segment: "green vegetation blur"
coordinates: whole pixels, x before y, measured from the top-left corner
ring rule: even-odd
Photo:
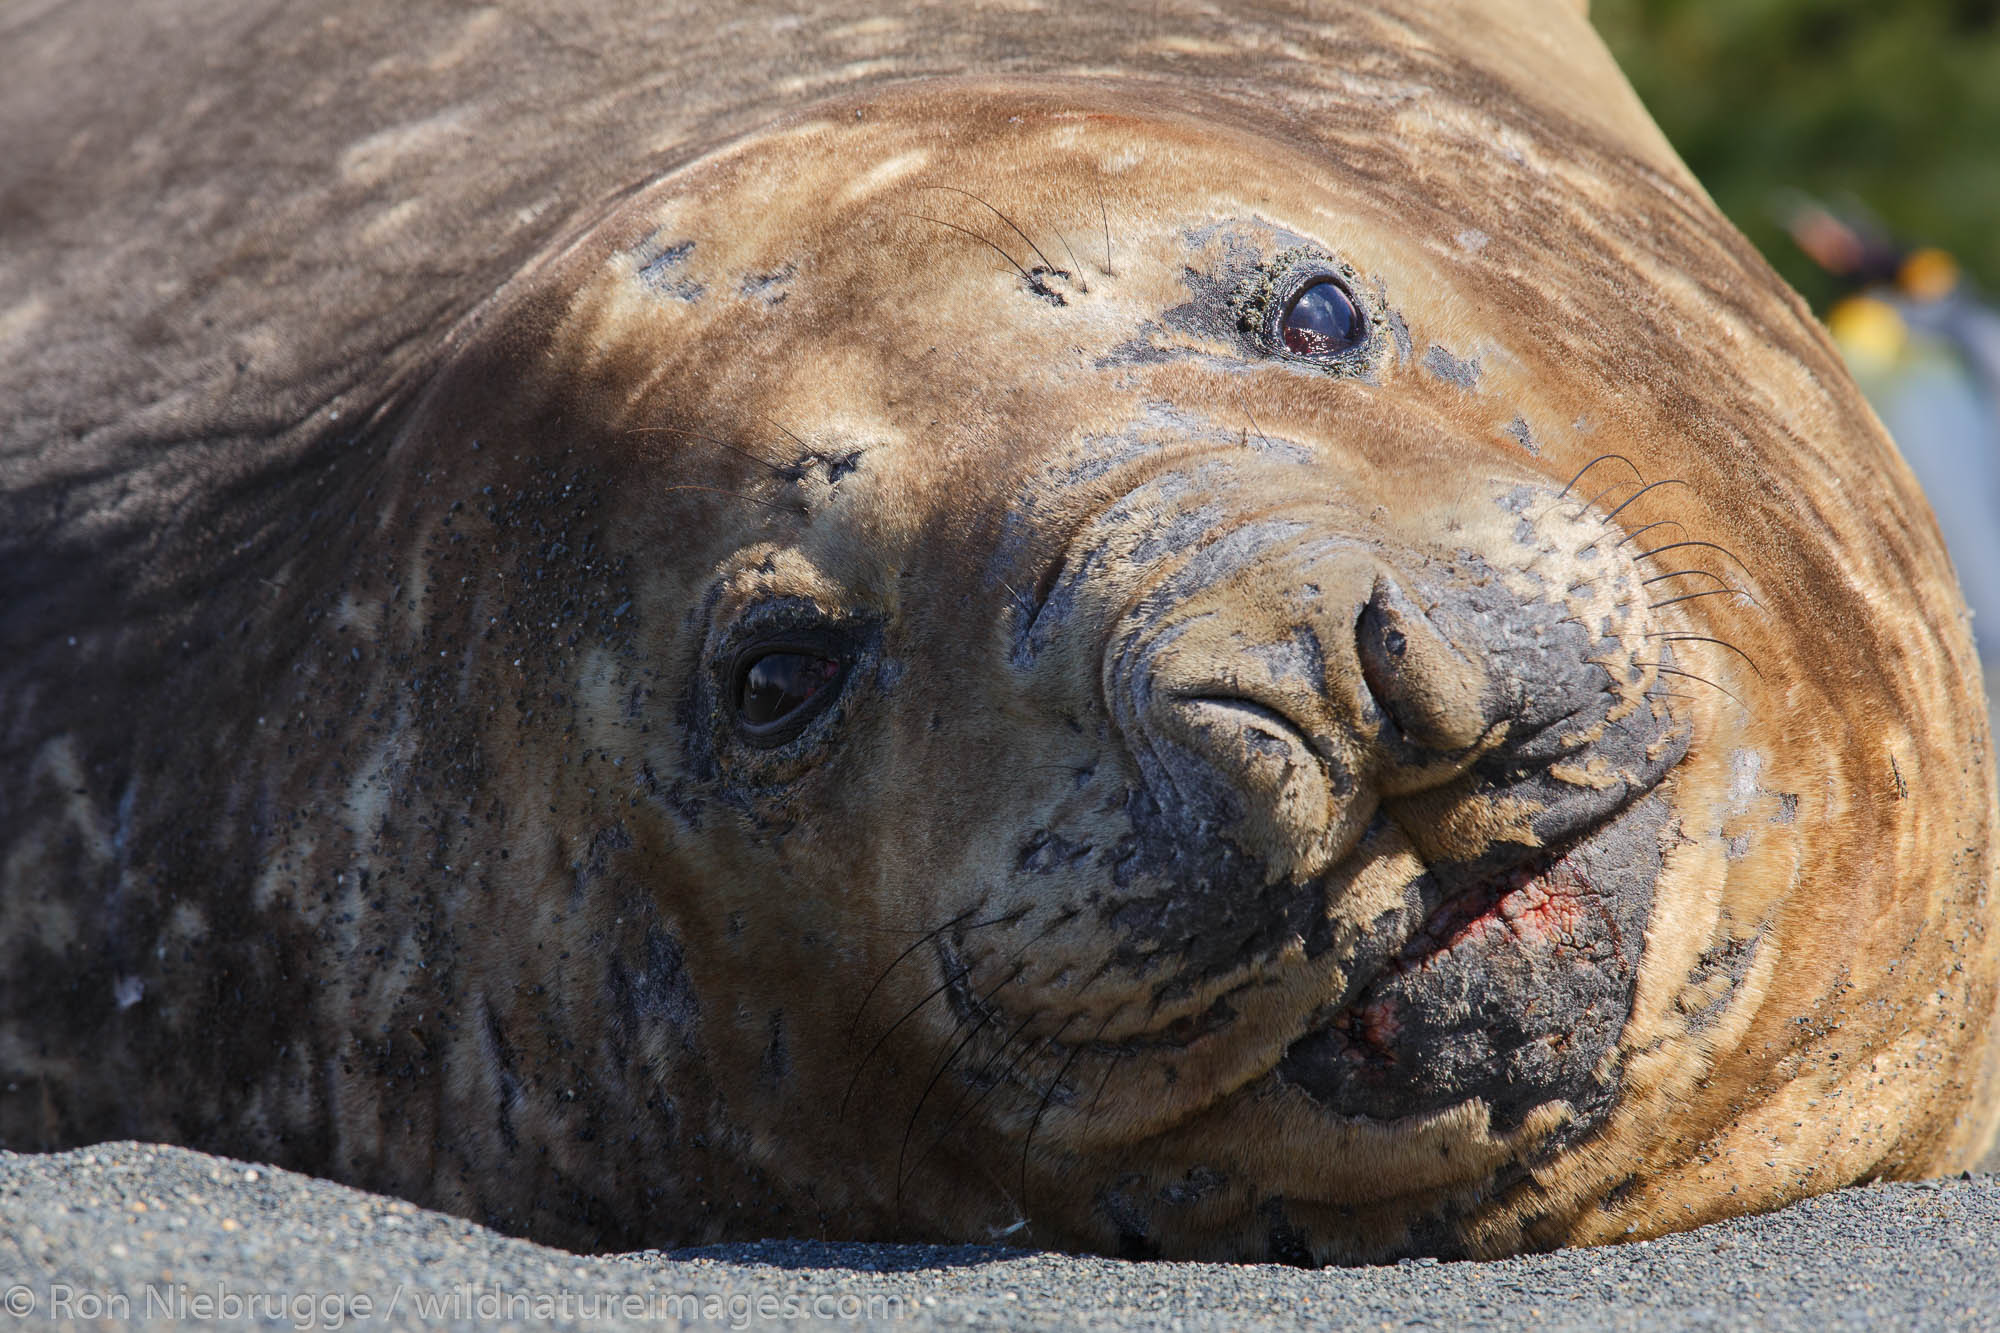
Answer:
[[[1787,189],[1802,191],[1842,210],[1858,205],[1905,244],[1938,246],[1952,253],[1988,298],[2000,296],[2000,0],[1592,0],[1591,17],[1664,132],[1721,207],[1787,279],[1823,313],[1836,294],[1836,284],[1792,244],[1782,225]]]

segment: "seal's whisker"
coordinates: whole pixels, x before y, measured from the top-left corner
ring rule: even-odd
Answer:
[[[1006,1078],[1036,1044],[1032,1038],[1021,1044],[1018,1052],[1005,1068],[987,1084],[984,1090],[969,1103],[960,1102],[939,1132],[919,1153],[908,1169],[912,1175],[929,1156],[945,1143],[959,1124],[979,1106]],[[973,1077],[977,1079],[985,1078],[994,1063],[1013,1046],[1037,1015],[1030,1014],[1021,1021],[999,1045],[994,1053]],[[914,1110],[905,1134],[904,1147],[906,1151],[916,1120]],[[906,1175],[899,1155],[897,1177],[899,1193]],[[1042,1044],[1049,1044],[1050,1039],[1043,1039]]]
[[[1611,460],[1624,462],[1643,484],[1644,480],[1643,474],[1630,459],[1621,454],[1607,453],[1594,458],[1575,474],[1558,494],[1557,499],[1562,499],[1585,474],[1600,463]]]
[[[983,904],[978,904],[925,933],[901,952],[883,971],[865,994],[850,1023],[847,1036],[851,1040],[873,996],[890,974],[917,950],[946,931],[960,925]],[[1029,909],[1022,907],[990,919],[963,927],[969,931],[1020,919]]]
[[[1261,428],[1255,417],[1250,411],[1244,398],[1240,387],[1237,391],[1239,407],[1248,421],[1251,429],[1255,431],[1266,446],[1275,449],[1275,445]]]
[[[1651,576],[1641,581],[1642,586],[1655,582],[1692,575],[1706,576],[1725,587],[1731,586],[1718,574],[1704,568],[1692,567]]]
[[[1656,527],[1670,525],[1685,531],[1685,526],[1676,520],[1658,520],[1628,531],[1625,536],[1613,545],[1612,549],[1616,550],[1639,535]],[[1601,533],[1589,543],[1577,550],[1574,555],[1579,557],[1598,546],[1605,534]]]
[[[1648,632],[1644,637],[1657,637],[1669,642],[1695,641],[1708,643],[1723,647],[1736,654],[1744,660],[1761,680],[1763,675],[1755,660],[1738,647],[1721,639],[1708,636],[1662,632]]]
[[[1705,677],[1658,662],[1639,664],[1651,667],[1662,674],[1669,674],[1694,680],[1709,686],[1744,707],[1743,701],[1725,688]]]
[[[1025,964],[1017,964],[1013,970],[980,998],[978,1018],[969,1025],[963,1016],[945,1040],[949,1041],[962,1028],[964,1033],[943,1059],[937,1062],[918,1099],[909,1112],[898,1153],[895,1175],[895,1210],[899,1216],[902,1186],[906,1177],[905,1166],[909,1146],[923,1107],[947,1071],[955,1064],[962,1053],[992,1019],[997,1011],[990,1008],[990,1003],[1000,990],[1016,981],[1026,970]]]
[[[972,1023],[966,1039],[990,1021],[995,1011],[990,1004],[1000,990],[1017,980],[1026,972],[1026,964],[1020,961],[1032,941],[1017,950],[1009,960],[1012,970],[971,1005],[970,1010],[978,1015],[977,1021]],[[970,1014],[960,1014],[952,1028],[937,1044],[940,1048],[967,1028]],[[951,1062],[952,1056],[948,1056],[934,1070],[932,1077],[933,1083],[938,1073]],[[919,1110],[923,1101],[920,1097],[918,1105]]]
[[[964,1116],[975,1110],[1017,1067],[1035,1043],[1031,1041],[1025,1044],[998,1076],[988,1083],[978,1096],[968,1104],[963,1104],[947,1124],[938,1141],[942,1141]],[[1051,1035],[1041,1040],[1041,1046],[1052,1047],[1059,1044],[1062,1035],[1078,1015],[1072,1013]],[[1002,1044],[981,1068],[975,1079],[983,1079],[1012,1041],[1012,1036],[1008,1042]],[[1088,990],[1096,977],[1085,982],[1072,993],[1072,998]],[[1056,919],[1051,926],[1063,924],[1074,917],[1074,913]],[[1016,1031],[1016,1036],[1026,1025],[1025,1021]]]
[[[1031,1038],[1020,1042],[1018,1050],[999,1074],[988,1077],[994,1063],[1018,1041],[1035,1016],[1031,1015],[1022,1021],[974,1076],[974,1081],[985,1080],[984,1088],[968,1102],[962,1101],[933,1140],[921,1151],[911,1169],[913,1173],[931,1153],[941,1147],[964,1120],[978,1110],[992,1093],[1004,1085],[1031,1051],[1055,1046],[1076,1015],[1070,1015],[1053,1035],[1043,1038]]]
[[[939,225],[974,239],[989,247],[1004,258],[1023,278],[1037,294],[1054,295],[1039,278],[1022,265],[999,244],[973,230],[923,214],[907,214],[912,217]]]
[[[823,460],[826,456],[798,433],[771,416],[762,416],[763,420],[786,437],[804,453],[800,463]],[[795,467],[801,464],[795,463]]]
[[[1005,579],[1000,579],[1001,586],[1007,591],[1016,604],[1028,612],[1033,612],[1035,605],[1034,600],[1020,593]]]
[[[968,963],[947,978],[929,994],[912,1006],[887,1029],[876,1043],[856,1066],[856,1078],[891,1033],[924,1008],[939,994],[955,985],[969,975],[975,965]],[[1017,979],[1026,968],[1020,961],[1026,952],[1061,923],[1061,919],[1051,919],[1021,944],[1008,959],[1008,963],[1015,970],[977,1002],[977,1007],[984,1012],[988,1002],[999,989]],[[983,924],[993,924],[1023,919],[1031,909],[1025,906],[1008,915]],[[939,1044],[950,1041],[964,1026],[966,1019],[961,1014]],[[949,1058],[932,1077],[932,1086],[950,1062]],[[920,1110],[924,1099],[929,1095],[929,1084],[913,1112]],[[988,1014],[982,1017],[975,1030],[990,1018]],[[855,1083],[851,1080],[847,1096],[851,1096]],[[842,1105],[844,1110],[847,1099],[844,1095]]]
[[[973,192],[949,185],[923,185],[916,188],[927,190],[941,190],[954,192],[972,200],[991,212],[1027,244],[1050,273],[1060,271],[1025,231],[1003,212],[986,200]]]
[[[1678,478],[1669,478],[1643,486],[1615,509],[1605,516],[1602,522],[1608,524],[1621,512],[1649,492],[1662,487],[1674,485],[1691,486],[1686,480]]]
[[[899,1149],[896,1176],[896,1207],[899,1214],[901,1189],[905,1176],[903,1165],[911,1138],[924,1105],[939,1082],[970,1043],[999,1010],[992,1007],[992,1001],[999,992],[1025,974],[1027,967],[1021,960],[1032,947],[1062,923],[1061,917],[1049,921],[1016,949],[1008,961],[1012,971],[977,1000],[974,1006],[979,1016],[945,1058],[937,1065],[907,1119],[903,1140]],[[967,1016],[961,1015],[939,1044],[949,1041],[966,1027]],[[1011,1036],[1001,1046],[1002,1051],[1014,1040]]]
[[[1715,550],[1727,556],[1747,573],[1751,572],[1745,562],[1728,548],[1713,542],[1702,540],[1685,540],[1668,544],[1638,553],[1637,558],[1647,558],[1667,551],[1689,547],[1702,547]]]
[[[1072,1013],[1049,1037],[1028,1039],[998,1074],[988,1078],[994,1064],[1010,1047],[1036,1015],[1030,1015],[993,1054],[974,1076],[975,1081],[984,1081],[985,1085],[978,1095],[967,1102],[962,1102],[926,1153],[939,1146],[965,1117],[977,1110],[993,1092],[1003,1085],[1033,1049],[1054,1047],[1059,1044],[1062,1035],[1078,1015]]]
[[[800,435],[772,417],[764,416],[764,420],[803,449],[811,450],[812,446]]]
[[[1085,1108],[1084,1123],[1086,1127],[1094,1117],[1096,1110],[1123,1055],[1115,1048],[1106,1054],[1106,1067],[1092,1098]],[[1026,1197],[1024,1189],[1023,1194],[1024,1201]]]
[[[1019,1050],[998,1075],[992,1075],[993,1066],[1006,1054],[1038,1015],[1030,1012],[994,1050],[971,1076],[971,1082],[984,1084],[982,1091],[968,1102],[963,1098],[955,1105],[943,1128],[925,1153],[935,1149],[965,1117],[975,1110],[1005,1079],[1035,1045],[1035,1038],[1022,1043]],[[1043,1038],[1042,1045],[1051,1044],[1055,1038]]]
[[[1020,1170],[1019,1194],[1022,1214],[1028,1213],[1027,1175],[1032,1142],[1057,1090],[1068,1076],[1070,1070],[1085,1051],[1099,1042],[1110,1024],[1112,1015],[1108,1013],[1088,1043],[1079,1042],[1044,1091],[1023,1141]],[[1098,1096],[1103,1092],[1101,1083]]]
[[[1079,291],[1088,295],[1089,289],[1087,281],[1082,274],[1082,267],[1062,231],[1051,228],[1068,255],[1077,279]]]
[[[843,1119],[847,1105],[866,1066],[898,1028],[952,986],[966,977],[972,971],[969,963],[949,975],[885,1029],[857,1063],[840,1104],[836,1119]]]
[[[744,447],[734,444],[715,436],[684,428],[667,426],[631,427],[623,433],[630,435],[669,434],[682,436],[711,444],[765,467],[774,473],[782,475],[783,469],[780,465],[762,457]]]
[[[1100,209],[1105,245],[1105,264],[1102,272],[1107,277],[1116,277],[1112,262],[1112,254],[1111,239],[1108,222],[1108,209],[1101,191],[1099,195]]]
[[[1732,587],[1722,587],[1701,592],[1683,595],[1660,602],[1649,604],[1649,609],[1658,609],[1681,602],[1719,595],[1732,594],[1740,596],[1753,605],[1762,609],[1760,604],[1744,590]]]
[[[1602,499],[1623,483],[1613,483],[1593,495],[1587,500],[1582,501],[1570,521],[1574,522],[1579,520]]]
[[[1687,528],[1677,520],[1657,520],[1629,531],[1619,542],[1615,543],[1613,549],[1623,545],[1655,527],[1670,525],[1680,529],[1684,534]]]
[[[1114,959],[1107,953],[1097,967],[1084,982],[1084,988],[1094,984],[1114,968]]]

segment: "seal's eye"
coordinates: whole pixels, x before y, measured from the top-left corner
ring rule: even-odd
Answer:
[[[1279,322],[1281,336],[1286,349],[1297,356],[1325,358],[1348,350],[1358,345],[1365,336],[1365,323],[1350,294],[1335,279],[1323,278],[1306,285],[1291,301]]]
[[[737,671],[734,698],[736,714],[747,732],[755,739],[769,741],[788,739],[799,731],[833,698],[844,667],[840,660],[809,651],[780,648],[746,656]]]

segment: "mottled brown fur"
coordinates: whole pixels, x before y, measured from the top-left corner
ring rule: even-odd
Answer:
[[[1139,1253],[1302,1260],[1478,1254],[1653,1234],[1865,1179],[1950,1170],[1975,1158],[1995,1119],[1992,748],[1961,600],[1923,499],[1807,313],[1706,201],[1568,8],[1390,4],[915,9],[507,11],[195,3],[97,22],[89,5],[17,8],[0,22],[0,402],[0,1145],[152,1138],[283,1163],[580,1248],[774,1235],[1001,1239]],[[802,746],[756,749],[730,731],[726,649],[763,618],[831,627],[849,658],[839,703]],[[1345,267],[1376,335],[1338,374],[1257,351],[1244,296],[1299,253]],[[1430,870],[1542,885],[1448,999],[1447,959],[1403,984],[1386,961],[1460,922]],[[1605,671],[1561,756],[1513,759],[1561,678]],[[1483,1031],[1549,1054],[1444,1072]],[[1209,570],[1209,535],[1302,523]]]

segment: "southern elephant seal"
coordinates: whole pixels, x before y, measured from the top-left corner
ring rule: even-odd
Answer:
[[[1923,500],[1814,323],[1678,165],[1573,7],[1472,3],[932,7],[427,9],[354,1],[300,10],[268,3],[30,7],[6,19],[5,440],[0,1142],[24,1149],[129,1137],[179,1142],[341,1178],[574,1248],[777,1235],[989,1239],[1140,1254],[1319,1261],[1477,1254],[1649,1235],[1863,1179],[1950,1169],[1975,1156],[1994,1120],[1991,748],[1960,596]]]

